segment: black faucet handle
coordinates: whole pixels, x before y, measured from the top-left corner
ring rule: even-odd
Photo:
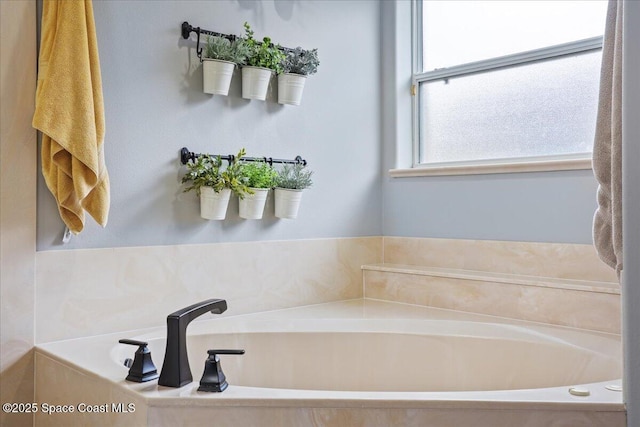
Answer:
[[[212,349],[207,351],[207,352],[210,356],[214,356],[217,354],[239,355],[243,355],[246,351],[243,349]]]
[[[125,339],[121,339],[120,338],[119,343],[131,345],[136,345],[143,348],[148,346],[148,342],[138,341],[139,340]]]
[[[138,346],[138,350],[135,353],[135,358],[132,363],[131,359],[125,360],[125,366],[129,368],[129,373],[125,380],[136,382],[146,382],[156,379],[159,375],[151,357],[151,353],[147,346],[149,346],[147,342],[128,339],[120,339],[118,343]]]
[[[213,392],[223,392],[228,386],[225,374],[223,373],[220,361],[219,354],[234,355],[241,355],[245,353],[245,350],[241,349],[212,349],[207,351],[209,356],[205,362],[205,367],[198,391]]]

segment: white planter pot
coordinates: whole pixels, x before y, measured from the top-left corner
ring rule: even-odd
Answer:
[[[296,74],[287,73],[278,75],[278,103],[283,104],[296,105],[300,105],[303,91],[307,76]]]
[[[302,195],[302,190],[295,190],[279,188],[275,188],[275,216],[279,218],[288,219],[293,219],[297,218],[298,211]]]
[[[226,218],[226,213],[230,198],[231,190],[229,189],[224,189],[217,193],[210,187],[202,187],[200,192],[201,216],[203,218],[213,220],[222,220]]]
[[[273,71],[266,68],[258,67],[244,66],[242,69],[242,97],[246,99],[252,99],[265,100],[267,93],[269,84]]]
[[[254,194],[245,194],[244,198],[239,200],[239,217],[246,219],[261,219],[263,215],[269,189],[259,188],[251,188],[254,192]]]
[[[235,67],[235,63],[231,62],[205,58],[203,61],[203,90],[205,93],[228,96],[231,81]]]

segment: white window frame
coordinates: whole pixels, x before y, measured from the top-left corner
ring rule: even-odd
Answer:
[[[592,152],[563,155],[463,161],[442,162],[431,164],[419,163],[420,156],[419,101],[418,90],[420,83],[442,80],[533,63],[574,54],[585,53],[602,49],[604,37],[600,36],[487,59],[424,72],[422,65],[422,0],[412,0],[412,77],[411,81],[412,107],[413,160],[411,169],[391,169],[391,176],[452,175],[487,173],[503,173],[560,170],[591,169]]]

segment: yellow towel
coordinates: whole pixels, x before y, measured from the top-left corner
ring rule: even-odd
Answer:
[[[85,209],[102,227],[106,226],[110,202],[109,191],[109,179],[104,160],[103,144],[104,134],[104,116],[101,77],[92,5],[91,0],[44,0],[43,7],[36,106],[32,125],[42,132],[42,170],[47,186],[56,199],[62,220],[72,232],[77,234],[83,230],[85,221]]]

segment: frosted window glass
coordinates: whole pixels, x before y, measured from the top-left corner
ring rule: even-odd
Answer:
[[[420,162],[425,163],[506,158],[591,152],[595,129],[601,52],[597,51],[530,64],[449,79],[447,83],[439,81],[421,83],[419,87]]]
[[[607,0],[565,0],[543,1],[539,0],[497,1],[437,1],[423,1],[423,72],[431,70],[554,45],[603,35],[607,4]]]

